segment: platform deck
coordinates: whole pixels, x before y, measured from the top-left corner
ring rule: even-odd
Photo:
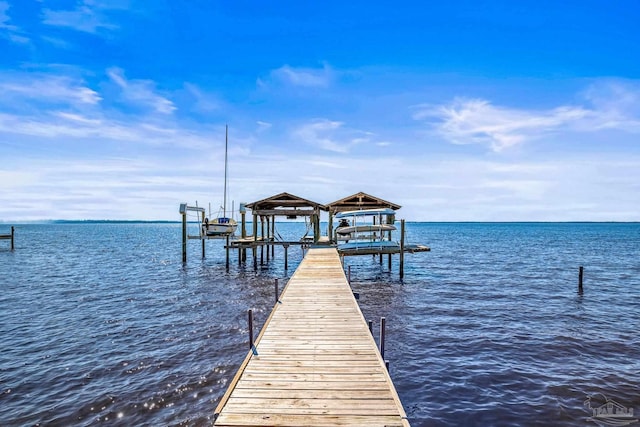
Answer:
[[[249,352],[216,410],[215,426],[330,426],[360,425],[365,426],[409,426],[406,415],[387,370],[348,283],[335,248],[310,249],[287,285],[257,339],[253,350]]]

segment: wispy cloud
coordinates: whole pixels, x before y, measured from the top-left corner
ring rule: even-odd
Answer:
[[[348,152],[348,148],[343,144],[335,139],[335,132],[343,126],[342,122],[326,120],[327,119],[319,119],[299,127],[294,132],[294,136],[306,143],[313,145],[326,150],[342,153]]]
[[[468,99],[458,98],[448,105],[435,107],[431,106],[419,106],[413,118],[420,120],[432,118],[436,120],[433,125],[438,132],[449,141],[456,144],[487,144],[495,151],[500,151],[526,141],[538,138],[551,131],[587,116],[592,112],[579,107],[561,107],[546,111],[532,111],[494,106],[489,101],[478,99]]]
[[[258,126],[257,132],[259,133],[264,132],[271,128],[272,126],[272,124],[267,122],[261,121],[257,121],[256,123]]]
[[[316,119],[299,126],[293,130],[292,135],[293,139],[321,149],[338,153],[347,153],[357,146],[370,144],[380,147],[386,147],[388,143],[376,141],[376,136],[374,133],[345,127],[343,122],[324,119]]]
[[[211,137],[192,130],[179,128],[170,124],[160,125],[153,122],[142,121],[124,122],[106,118],[89,116],[61,111],[52,111],[47,114],[38,116],[16,115],[0,113],[0,133],[29,136],[48,139],[67,138],[85,139],[89,141],[117,141],[130,142],[135,144],[180,146],[192,149],[203,149],[210,146]]]
[[[0,1],[0,37],[4,36],[6,38],[16,43],[23,44],[29,43],[30,39],[22,32],[20,28],[14,25],[10,24],[11,20],[7,12],[10,8],[9,2],[5,1]]]
[[[128,101],[139,106],[148,107],[159,113],[166,114],[171,114],[176,108],[173,102],[157,93],[155,82],[148,80],[127,80],[122,69],[115,67],[108,69],[107,73],[111,80],[121,89],[123,98]]]
[[[258,85],[264,85],[270,82],[289,85],[297,87],[324,88],[329,87],[335,77],[335,72],[326,64],[321,68],[297,68],[286,65],[271,71],[267,80],[258,79]]]
[[[19,75],[7,73],[0,73],[0,93],[2,97],[0,105],[10,106],[17,98],[20,103],[28,102],[35,103],[47,102],[53,104],[73,106],[94,105],[100,102],[102,98],[99,94],[80,80],[65,76],[57,76],[33,73],[26,75]]]
[[[554,132],[562,131],[571,132],[589,132],[606,129],[613,129],[631,132],[640,132],[640,88],[633,84],[605,81],[591,85],[584,93],[584,105],[566,105],[547,110],[532,110],[492,105],[490,101],[482,99],[455,98],[452,102],[446,105],[420,105],[414,108],[413,119],[425,121],[447,140],[455,144],[485,144],[497,152],[504,150],[522,143],[542,138]]]
[[[202,91],[197,85],[190,83],[184,83],[184,88],[190,99],[190,103],[192,104],[192,110],[202,113],[209,113],[222,109],[222,102],[213,95]]]
[[[112,31],[119,27],[110,20],[108,15],[110,11],[127,9],[128,5],[128,1],[114,1],[84,0],[79,2],[74,9],[66,10],[43,9],[43,23],[47,25],[65,27],[79,31],[94,34],[102,30]]]

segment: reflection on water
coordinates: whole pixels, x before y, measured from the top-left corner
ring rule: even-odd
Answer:
[[[346,258],[352,270],[352,288],[360,294],[359,304],[377,332],[382,315],[387,319],[386,357],[390,362],[390,372],[413,425],[583,425],[591,413],[582,406],[587,396],[600,393],[639,411],[640,326],[640,224],[431,224],[407,223],[409,242],[429,244],[433,252],[406,256],[405,278],[398,279],[396,256],[390,272],[386,256],[382,263],[370,256]],[[0,425],[211,425],[213,411],[247,351],[246,310],[251,307],[260,326],[273,306],[273,280],[278,277],[282,288],[302,257],[302,250],[289,248],[289,272],[284,271],[282,250],[254,272],[250,252],[247,265],[237,266],[237,256],[231,256],[231,269],[226,272],[223,242],[207,242],[207,257],[201,260],[198,242],[190,242],[189,263],[181,264],[179,224],[51,224],[18,226],[15,252],[0,246],[0,342]],[[304,225],[280,224],[277,231],[286,238],[304,233]],[[585,266],[584,294],[577,294],[578,266]]]

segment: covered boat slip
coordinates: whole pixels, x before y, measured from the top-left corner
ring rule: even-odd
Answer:
[[[332,248],[310,249],[284,290],[279,301],[266,322],[254,346],[245,359],[216,410],[216,426],[278,425],[285,426],[319,426],[340,425],[383,426],[409,426],[405,413],[378,349],[348,284],[336,249]]]

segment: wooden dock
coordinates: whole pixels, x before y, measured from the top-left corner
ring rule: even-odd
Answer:
[[[336,248],[310,249],[284,290],[262,330],[215,411],[215,426],[345,426],[349,425],[372,426],[409,426],[403,407],[373,338],[348,284]]]

